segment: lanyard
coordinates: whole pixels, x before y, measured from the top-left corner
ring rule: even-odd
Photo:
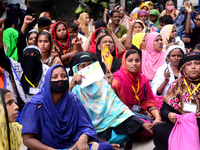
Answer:
[[[30,82],[26,76],[27,75],[24,75],[27,82],[34,88],[35,88],[35,85]]]
[[[190,88],[189,88],[185,79],[184,77],[183,79],[185,84],[190,94],[190,98],[192,99],[192,94],[199,88],[200,84],[200,83],[197,85],[195,89],[191,92]]]
[[[139,98],[137,94],[139,90],[139,78],[138,80],[138,85],[137,92],[135,89],[133,85],[132,84],[132,88],[135,94],[135,96],[138,101],[139,104],[140,102]]]

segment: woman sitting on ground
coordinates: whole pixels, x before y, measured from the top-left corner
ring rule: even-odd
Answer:
[[[15,104],[14,98],[10,91],[6,89],[0,89],[0,125],[1,123],[0,130],[0,149],[3,150],[20,150],[20,149],[22,142],[21,131],[22,127],[19,123],[15,122],[17,117],[18,117],[18,111],[17,111],[19,107]]]
[[[131,110],[135,113],[137,117],[146,122],[152,122],[154,126],[155,125],[161,121],[161,120],[158,109],[156,106],[155,99],[154,95],[152,91],[148,80],[145,76],[145,75],[141,73],[141,68],[142,64],[141,59],[141,51],[132,50],[132,49],[125,52],[122,59],[122,65],[120,69],[121,70],[119,70],[113,74],[113,77],[112,86],[115,92],[123,103],[128,106],[130,110]]]
[[[23,127],[22,132],[23,138],[23,142],[28,148],[33,149],[47,149],[51,150],[62,149],[70,148],[75,149],[75,148],[80,149],[87,150],[91,148],[95,150],[99,149],[106,150],[112,150],[112,146],[110,144],[102,142],[96,143],[98,142],[95,131],[92,125],[92,123],[85,109],[78,98],[72,93],[68,92],[69,88],[69,84],[68,77],[65,67],[61,65],[53,65],[47,72],[44,83],[42,87],[42,91],[35,95],[25,106],[22,112],[21,117],[21,123]],[[93,143],[89,143],[91,141],[97,141]],[[90,144],[88,148],[88,143]]]
[[[179,63],[178,68],[181,72],[181,76],[171,84],[166,94],[165,95],[163,100],[164,102],[161,109],[161,114],[162,120],[167,122],[158,124],[154,127],[153,136],[153,138],[155,146],[154,150],[168,150],[168,140],[170,133],[172,130],[177,119],[176,120],[175,114],[184,114],[190,112],[195,112],[197,117],[197,124],[199,128],[200,126],[200,118],[199,120],[200,112],[200,105],[199,101],[200,97],[200,87],[199,89],[200,83],[200,53],[198,52],[191,52],[193,53],[188,53],[182,57],[182,58]],[[193,109],[188,110],[190,109],[185,110],[183,106],[189,103],[196,107],[192,107]]]
[[[175,81],[179,76],[180,75],[180,71],[177,69],[178,65],[178,64],[180,60],[186,52],[184,48],[180,46],[176,45],[172,45],[167,49],[166,56],[166,62],[159,68],[158,69],[153,80],[151,85],[153,93],[157,95],[161,95],[164,96],[168,89],[171,83]]]
[[[141,120],[136,117],[127,106],[123,104],[114,92],[111,87],[105,79],[99,80],[91,84],[86,87],[82,88],[79,84],[81,84],[83,75],[79,74],[78,76],[78,71],[93,63],[94,60],[89,53],[84,52],[80,52],[73,57],[70,62],[70,66],[73,70],[74,75],[71,81],[70,86],[70,90],[77,95],[86,109],[92,121],[94,127],[97,133],[97,136],[112,143],[116,143],[121,144],[125,139],[128,135],[127,144],[127,149],[132,147],[132,141],[135,134],[141,132],[144,128],[151,132],[151,128],[152,124],[148,123],[145,123]],[[120,148],[116,145],[113,146],[117,149]]]

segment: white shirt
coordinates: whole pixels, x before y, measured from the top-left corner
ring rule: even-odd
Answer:
[[[8,0],[8,1],[7,5],[12,4],[20,4],[20,9],[26,10],[27,8],[27,6],[25,4],[25,0]]]
[[[170,85],[174,80],[175,82],[175,78],[170,64],[166,64],[166,63],[164,64],[160,67],[158,69],[153,80],[151,84],[151,86],[153,93],[157,95],[157,91],[158,87],[162,84],[165,79],[164,76],[164,72],[167,67],[168,67],[170,73],[170,77],[169,81],[165,87],[161,95],[164,96],[166,93]],[[179,75],[180,77],[180,74]]]
[[[83,47],[87,40],[87,39],[88,38],[83,35],[79,33],[78,34],[78,38],[81,38],[83,43],[82,44],[81,46]]]

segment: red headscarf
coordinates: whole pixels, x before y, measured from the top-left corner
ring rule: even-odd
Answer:
[[[96,45],[95,36],[97,31],[101,29],[104,29],[108,32],[106,28],[102,27],[101,27],[97,29],[96,29],[92,36],[91,40],[91,44],[89,48],[89,52],[97,54],[96,53]]]
[[[70,38],[68,29],[67,25],[63,22],[61,21],[59,21],[55,23],[52,30],[52,37],[53,41],[54,41],[63,49],[68,49],[70,46]],[[55,28],[56,27],[58,23],[62,23],[66,28],[67,31],[67,35],[66,39],[67,38],[66,44],[67,45],[63,46],[62,45],[57,39]]]
[[[138,86],[138,79],[139,81],[139,89],[137,95],[139,98],[141,104],[140,105],[143,109],[147,109],[147,107],[154,106],[155,106],[154,99],[155,101],[154,96],[150,86],[149,82],[145,76],[144,74],[140,73],[141,71],[141,66],[137,73],[137,75],[135,76],[130,72],[128,70],[126,64],[126,55],[128,51],[126,51],[123,56],[122,59],[122,65],[120,69],[121,70],[119,70],[113,74],[113,81],[112,86],[117,92],[117,94],[124,104],[126,104],[131,110],[133,106],[133,105],[138,104],[138,101],[135,96],[135,93],[132,87],[132,85],[137,92]]]

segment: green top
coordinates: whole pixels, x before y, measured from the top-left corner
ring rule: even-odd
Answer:
[[[125,26],[121,24],[119,24],[117,30],[116,34],[115,31],[113,31],[117,37],[117,38],[121,38],[124,34],[127,34],[127,30],[126,26]],[[108,25],[107,28],[108,30]]]

